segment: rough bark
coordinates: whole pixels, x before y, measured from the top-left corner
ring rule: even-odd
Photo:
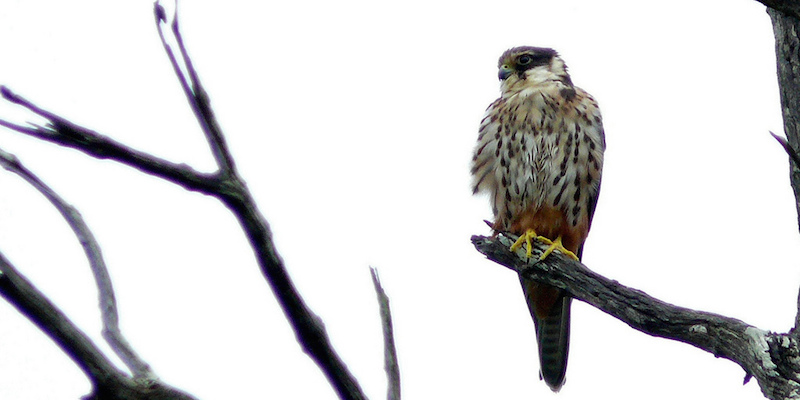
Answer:
[[[768,10],[773,10],[778,11],[794,18],[800,18],[800,3],[796,0],[756,0],[768,7]]]
[[[768,6],[767,12],[772,21],[775,40],[776,63],[782,114],[784,122],[784,132],[787,140],[781,142],[789,155],[790,173],[790,180],[795,196],[799,228],[800,224],[800,157],[797,150],[800,149],[800,36],[800,1],[777,1],[761,1]],[[800,373],[800,351],[798,347],[800,336],[798,329],[800,325],[800,295],[799,293],[794,327],[786,334],[780,336],[780,346],[771,347],[770,355],[775,360],[782,375],[797,377]],[[799,396],[795,390],[794,396]]]
[[[791,183],[797,202],[798,217],[800,218],[800,167],[794,160],[797,154],[796,150],[800,148],[800,39],[797,34],[800,30],[800,19],[768,7],[767,12],[772,20],[775,39],[775,45],[777,64],[777,72],[781,104],[784,123],[784,131],[790,147],[787,151],[790,155],[790,174]],[[790,2],[798,7],[800,7],[800,3]]]
[[[797,341],[792,334],[778,334],[762,330],[739,320],[716,314],[679,307],[654,298],[641,291],[624,286],[617,282],[593,272],[583,265],[555,252],[541,262],[538,257],[546,247],[540,243],[536,244],[532,258],[526,257],[524,248],[512,253],[509,248],[516,239],[500,235],[496,237],[473,236],[472,240],[477,250],[489,259],[515,271],[528,278],[566,290],[572,297],[585,302],[624,322],[633,328],[650,335],[683,342],[739,364],[746,373],[745,382],[754,376],[766,397],[772,399],[800,399],[800,359],[798,353]]]

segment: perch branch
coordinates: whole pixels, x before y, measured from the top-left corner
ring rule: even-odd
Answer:
[[[388,298],[380,282],[377,269],[370,267],[370,271],[379,304],[384,340],[384,368],[387,375],[387,400],[400,400],[401,396],[400,375],[394,338],[391,311]]]
[[[517,272],[525,277],[566,290],[573,297],[589,304],[624,322],[633,328],[649,335],[680,341],[736,363],[744,369],[747,381],[751,376],[756,378],[765,396],[771,399],[795,398],[800,391],[800,376],[798,372],[796,343],[790,335],[767,332],[735,319],[711,313],[698,311],[676,306],[654,298],[641,291],[629,288],[593,272],[580,263],[555,253],[542,261],[537,260],[545,247],[537,243],[533,258],[527,258],[523,249],[513,252],[508,249],[514,241],[506,236],[493,237],[473,236],[472,241],[478,251],[491,260]]]
[[[45,196],[64,218],[74,232],[85,252],[98,288],[100,308],[103,326],[103,336],[112,348],[133,374],[136,379],[158,380],[147,363],[139,357],[124,337],[119,327],[119,321],[114,292],[112,283],[101,252],[100,247],[79,212],[65,201],[34,174],[20,163],[16,157],[0,149],[0,166],[19,176]]]

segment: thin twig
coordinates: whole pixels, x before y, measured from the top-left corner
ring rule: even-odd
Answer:
[[[797,168],[800,168],[800,157],[795,149],[793,149],[786,139],[782,137],[777,135],[770,130],[770,135],[779,142],[779,143],[784,149]]]
[[[100,247],[79,212],[65,201],[18,160],[15,156],[0,149],[0,166],[19,176],[45,196],[64,218],[72,229],[83,248],[90,265],[99,292],[99,304],[103,326],[103,335],[112,348],[133,374],[136,379],[157,380],[148,364],[138,356],[123,335],[119,327],[119,321],[114,292],[112,283],[102,255]]]
[[[370,267],[371,276],[378,300],[382,325],[384,341],[384,368],[387,375],[387,400],[400,400],[401,396],[400,375],[395,343],[394,339],[393,328],[389,299],[384,290],[380,282],[377,269]]]
[[[161,41],[189,103],[204,133],[221,174],[226,175],[231,175],[235,173],[235,163],[229,151],[221,129],[215,117],[211,106],[209,97],[204,89],[186,49],[179,28],[176,0],[175,12],[173,18],[171,31],[178,46],[183,64],[183,68],[174,54],[171,47],[167,42],[162,25],[167,23],[166,13],[158,0],[155,4],[156,23]]]
[[[177,164],[126,146],[116,141],[89,129],[75,124],[59,116],[41,108],[4,86],[0,86],[0,96],[12,103],[19,105],[48,120],[48,126],[41,126],[33,124],[29,126],[22,126],[0,119],[0,125],[21,133],[63,146],[73,148],[99,159],[110,159],[132,167],[151,175],[157,176],[177,184],[189,190],[207,193],[222,191],[224,183],[214,175],[201,173],[184,164]]]

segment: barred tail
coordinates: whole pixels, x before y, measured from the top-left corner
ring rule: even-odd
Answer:
[[[540,376],[554,392],[559,391],[565,381],[568,356],[570,328],[570,316],[571,298],[562,291],[549,286],[543,287],[527,280],[522,280],[527,302],[535,324],[540,363]]]

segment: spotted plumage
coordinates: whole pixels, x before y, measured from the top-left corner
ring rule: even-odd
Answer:
[[[495,231],[520,235],[531,232],[559,242],[563,249],[580,256],[583,244],[588,234],[599,191],[605,144],[600,112],[596,101],[585,91],[573,85],[565,64],[553,49],[530,47],[518,47],[506,51],[500,58],[498,65],[501,84],[501,96],[489,106],[481,124],[472,162],[473,192],[488,194],[492,205]],[[542,377],[553,390],[558,390],[564,381],[568,348],[570,298],[558,289],[522,279],[522,286],[537,329]]]

